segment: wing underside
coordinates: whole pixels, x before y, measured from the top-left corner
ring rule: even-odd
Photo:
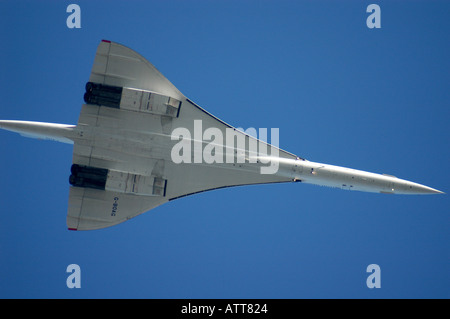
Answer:
[[[259,147],[268,147],[268,154],[277,151],[278,156],[295,160],[295,155],[283,151],[235,129],[211,115],[185,97],[150,63],[137,53],[117,43],[102,41],[99,45],[89,81],[86,86],[85,103],[81,110],[77,127],[78,137],[74,142],[73,160],[67,222],[69,229],[86,230],[108,227],[125,221],[173,199],[208,190],[231,186],[292,181],[290,177],[260,173],[261,163],[249,163],[250,153],[235,151],[235,157],[241,156],[248,160],[241,163],[218,162],[213,164],[195,161],[198,154],[194,148],[189,161],[174,163],[172,150],[181,141],[178,136],[172,136],[175,128],[184,128],[188,132],[198,132],[200,123],[200,135],[209,129],[215,129],[216,135],[226,136],[230,132],[243,139],[247,145],[252,141],[258,143]],[[183,139],[192,145],[198,142],[198,136],[194,134]],[[201,141],[200,153],[209,142]]]
[[[70,190],[67,220],[67,225],[70,230],[91,230],[103,228],[115,225],[125,221],[164,203],[166,200],[161,197],[151,197],[134,195],[117,192],[93,189],[89,188],[71,187]]]

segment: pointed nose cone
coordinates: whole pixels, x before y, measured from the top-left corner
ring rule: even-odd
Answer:
[[[422,193],[425,194],[445,194],[444,192],[434,189],[430,187],[426,187],[426,186],[422,189]]]
[[[427,186],[415,183],[411,183],[411,185],[409,185],[409,193],[412,194],[445,194],[444,192],[437,190]]]

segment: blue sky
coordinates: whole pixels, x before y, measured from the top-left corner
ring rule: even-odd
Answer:
[[[186,96],[216,116],[236,127],[279,128],[281,148],[309,160],[399,176],[449,193],[450,91],[450,1],[233,1],[0,1],[1,118],[76,124],[97,46],[102,38],[121,43],[145,56]],[[0,298],[450,298],[450,220],[448,195],[424,196],[394,196],[346,191],[297,183],[240,187],[206,192],[171,202],[117,226],[99,231],[71,232],[65,228],[72,146],[53,142],[39,141],[2,131],[0,135],[0,204]],[[81,29],[66,28],[67,6],[76,2],[81,8]],[[368,29],[366,7],[373,2],[381,7],[381,29]],[[368,289],[366,266],[377,263],[381,269],[381,289]],[[81,289],[68,289],[66,266],[77,263],[81,270]]]

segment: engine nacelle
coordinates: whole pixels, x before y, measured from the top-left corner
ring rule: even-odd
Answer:
[[[88,166],[73,164],[71,168],[71,174],[69,178],[70,184],[75,187],[82,187],[110,191],[120,193],[149,196],[165,196],[166,194],[167,180],[159,176],[152,175],[148,176],[140,175],[127,172],[123,172]]]
[[[174,98],[149,91],[130,88],[112,86],[89,82],[86,85],[86,92],[84,96],[85,103],[131,111],[148,113],[172,117],[178,117],[181,105],[182,102]]]

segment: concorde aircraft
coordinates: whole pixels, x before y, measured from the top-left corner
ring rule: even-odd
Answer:
[[[300,182],[360,191],[393,194],[434,194],[442,192],[432,188],[388,175],[368,172],[309,161],[271,145],[229,125],[209,113],[185,96],[150,63],[136,52],[118,43],[102,40],[98,47],[89,80],[86,85],[86,93],[77,125],[70,125],[23,121],[0,121],[0,128],[19,133],[28,137],[53,140],[73,144],[73,160],[69,179],[70,187],[67,218],[68,230],[94,230],[116,225],[174,199],[201,192],[231,186],[285,182]],[[232,139],[226,139],[231,133]]]

